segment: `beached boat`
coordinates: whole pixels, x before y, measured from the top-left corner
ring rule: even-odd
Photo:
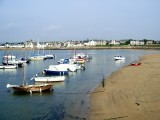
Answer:
[[[52,76],[50,77],[34,77],[34,80],[37,82],[63,82],[65,80],[65,76]]]
[[[131,66],[140,66],[141,65],[140,61],[139,63],[131,63]]]
[[[33,85],[25,85],[24,82],[24,66],[22,66],[23,68],[23,74],[22,85],[15,85],[7,84],[7,86],[5,87],[13,89],[15,93],[16,92],[23,92],[27,93],[38,92],[49,91],[53,89],[53,85],[48,83],[47,84]]]
[[[121,56],[117,55],[119,56],[114,56],[114,59],[117,60],[125,60],[125,57],[123,56]]]

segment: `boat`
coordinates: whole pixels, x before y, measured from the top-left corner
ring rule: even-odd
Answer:
[[[7,55],[3,56],[2,64],[5,65],[15,65],[15,64],[19,66],[22,66],[24,62],[16,58],[16,56],[12,55]]]
[[[50,53],[50,48],[49,50],[49,54],[45,54],[45,56],[47,59],[51,59],[55,58],[55,55]],[[44,54],[44,50],[43,48],[43,52]]]
[[[34,85],[13,85],[7,84],[6,88],[7,86],[7,88],[11,88],[15,91],[13,92],[23,92],[30,93],[35,92],[50,91],[52,90],[52,86],[54,85],[50,84],[46,83],[48,84]]]
[[[73,59],[80,64],[84,64],[85,62],[90,60],[91,58],[92,60],[92,56],[90,56],[84,53],[76,53],[76,50],[74,50],[74,54],[71,58]]]
[[[84,64],[87,60],[88,62],[88,59],[84,53],[82,53],[76,54],[76,51],[75,54],[72,58],[73,60],[74,58],[76,62],[80,64]]]
[[[34,54],[31,57],[29,57],[29,59],[30,61],[41,61],[41,60],[46,60],[47,59],[44,53],[42,54],[39,53],[39,49],[36,51],[36,50],[34,50]],[[37,44],[39,44],[39,39]],[[35,52],[36,52],[36,53]]]
[[[47,54],[45,55],[46,59],[51,59],[55,58],[55,55],[51,54]]]
[[[24,57],[18,59],[20,60],[24,63],[30,63],[30,60],[26,58],[26,49],[24,49]]]
[[[61,65],[50,65],[49,68],[44,70],[43,73],[45,73],[47,75],[57,75],[55,76],[60,75],[60,76],[63,75],[68,75],[69,74],[69,70],[65,67],[64,67]]]
[[[40,92],[40,93],[44,91],[51,91],[53,89],[53,85],[50,83],[43,84],[37,85],[25,85],[24,82],[24,66],[22,66],[23,68],[23,76],[22,85],[15,85],[7,84],[6,87],[9,88],[13,89],[15,93],[16,92],[25,93]]]
[[[74,66],[77,70],[81,69],[85,69],[85,68],[84,64],[82,64],[78,63],[75,59],[60,59],[58,62],[58,64],[68,64]]]
[[[29,57],[29,60],[32,61],[36,61],[45,60],[47,58],[45,56],[37,54],[32,55],[34,56]]]
[[[16,69],[17,67],[17,65],[13,64],[15,65],[0,65],[0,69]]]
[[[4,55],[3,58],[2,65],[0,65],[0,69],[16,69],[17,67],[17,65],[15,64],[8,64],[8,53],[5,57]],[[4,60],[5,58],[5,64],[3,64]],[[10,55],[9,57],[11,57]]]
[[[20,58],[20,60],[24,63],[30,63],[30,60],[25,58]]]
[[[141,65],[140,61],[139,63],[131,63],[131,66],[140,66]]]
[[[65,76],[53,76],[55,77],[52,76],[50,77],[34,77],[34,80],[37,82],[63,82],[65,80]]]
[[[114,56],[114,59],[117,60],[125,60],[125,57],[123,56],[121,56],[117,55],[119,56]]]

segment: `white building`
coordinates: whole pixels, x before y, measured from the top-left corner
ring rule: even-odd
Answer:
[[[140,40],[142,41],[136,40],[131,40],[130,43],[130,45],[144,45],[145,44],[144,41]]]
[[[96,46],[97,44],[97,42],[92,40],[90,41],[89,41],[85,43],[83,43],[87,46]]]
[[[121,42],[114,40],[112,40],[108,43],[111,45],[119,45],[120,43]]]
[[[27,48],[33,48],[34,46],[32,41],[26,41],[25,46]]]

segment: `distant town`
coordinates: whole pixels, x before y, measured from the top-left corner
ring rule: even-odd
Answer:
[[[29,40],[25,42],[9,43],[10,42],[2,43],[1,42],[0,47],[1,49],[8,48],[12,48],[19,49],[23,48],[34,49],[64,49],[81,48],[106,48],[117,47],[132,48],[136,46],[139,47],[158,47],[159,49],[160,45],[160,41],[158,40],[146,40],[148,39],[138,40],[129,39],[121,40],[92,40],[86,39],[88,40],[80,41],[75,41],[71,40],[67,41],[59,41],[45,42],[47,41],[41,42],[36,42],[32,40]]]

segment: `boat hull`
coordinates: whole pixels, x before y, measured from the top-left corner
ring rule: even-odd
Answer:
[[[131,63],[131,66],[140,66],[142,64],[140,63]]]
[[[10,87],[16,92],[24,92],[29,93],[36,92],[49,91],[53,89],[53,85],[49,84],[45,85],[35,85],[21,86],[16,86]]]
[[[44,60],[44,58],[40,57],[30,57],[29,60],[32,61],[37,61]]]
[[[65,78],[64,76],[57,76],[53,77],[36,77],[34,78],[36,82],[62,82],[66,79]]]
[[[16,69],[18,67],[15,65],[0,65],[0,69]]]
[[[114,59],[117,60],[125,60],[125,57],[121,56],[115,56]]]
[[[59,71],[49,70],[48,69],[44,70],[45,74],[48,75],[57,75],[55,76],[59,75],[57,76],[61,75],[59,76],[64,75],[68,75],[70,73],[67,71]]]

